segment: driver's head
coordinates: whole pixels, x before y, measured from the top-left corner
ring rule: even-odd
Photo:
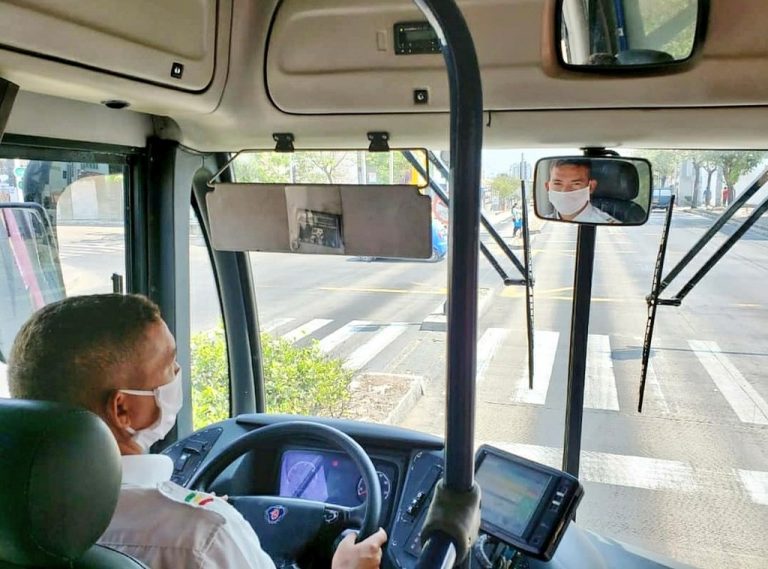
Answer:
[[[591,161],[587,159],[562,159],[553,161],[550,167],[549,178],[545,185],[548,191],[563,192],[569,192],[589,188],[590,193],[593,192],[596,186],[596,182],[591,175]]]
[[[99,415],[110,427],[123,454],[138,454],[165,435],[175,422],[175,416],[182,404],[175,341],[154,303],[139,295],[104,294],[69,298],[46,306],[34,314],[21,328],[10,352],[8,372],[9,389],[14,398],[54,401],[83,407]]]

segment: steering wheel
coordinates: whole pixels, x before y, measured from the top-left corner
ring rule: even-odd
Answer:
[[[284,441],[294,442],[298,438],[311,438],[330,444],[345,452],[357,467],[368,490],[365,502],[355,508],[291,497],[267,496],[229,496],[229,502],[239,511],[255,530],[265,551],[276,561],[293,562],[311,543],[332,543],[344,529],[359,529],[358,542],[378,530],[382,503],[382,496],[378,477],[374,466],[364,449],[350,437],[337,429],[326,425],[304,421],[293,421],[264,426],[246,434],[235,440],[195,474],[188,485],[192,489],[206,491],[217,477],[236,460],[248,452],[269,443]]]

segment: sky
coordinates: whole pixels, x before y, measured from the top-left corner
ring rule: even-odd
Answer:
[[[514,163],[519,163],[521,159],[521,153],[525,160],[533,166],[537,160],[542,158],[563,155],[581,155],[583,154],[578,148],[552,148],[544,149],[538,148],[536,149],[493,149],[483,150],[482,155],[483,164],[482,169],[484,178],[492,177],[501,173],[509,173],[510,169]]]

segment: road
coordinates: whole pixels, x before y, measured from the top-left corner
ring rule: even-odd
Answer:
[[[654,214],[649,224],[639,228],[600,228],[598,234],[590,330],[581,470],[587,493],[578,513],[579,523],[598,532],[702,567],[765,567],[768,554],[768,385],[763,369],[768,362],[767,304],[761,284],[768,278],[768,239],[749,233],[691,294],[682,308],[660,307],[644,413],[636,411],[646,307],[643,298],[648,292],[663,220],[662,214]],[[527,389],[526,360],[522,296],[516,288],[503,291],[481,322],[479,349],[492,342],[492,353],[479,367],[476,438],[557,466],[561,460],[568,360],[568,340],[576,231],[573,227],[549,223],[535,242],[536,304],[536,374],[533,392]],[[673,223],[667,267],[671,267],[707,228],[712,221],[682,213]],[[410,427],[442,434],[444,396],[436,385],[403,423]],[[681,275],[680,285],[694,268]]]
[[[678,308],[660,307],[644,412],[636,411],[642,340],[646,319],[646,303],[664,215],[654,212],[648,225],[637,228],[599,228],[590,327],[581,473],[587,492],[577,517],[580,524],[606,535],[702,567],[765,567],[768,554],[768,382],[763,370],[768,363],[768,306],[762,286],[768,281],[768,238],[751,231]],[[427,392],[403,421],[404,426],[439,434],[444,432],[445,333],[423,330],[421,322],[445,300],[447,262],[362,261],[346,258],[258,253],[251,256],[262,328],[300,343],[319,340],[321,348],[357,370],[422,376]],[[502,288],[490,264],[481,260],[480,281],[487,302],[478,331],[477,443],[490,443],[557,466],[561,460],[576,229],[566,225],[547,222],[535,237],[534,256],[536,279],[536,375],[532,392],[527,389],[523,290],[517,287]],[[118,228],[60,228],[63,267],[69,295],[109,290],[111,272],[122,272],[122,234]],[[193,331],[208,330],[219,321],[218,304],[204,246],[193,238],[191,247]],[[680,211],[673,222],[667,265],[671,268],[713,221]],[[698,265],[694,264],[675,283],[682,284]],[[510,238],[508,222],[500,231]]]

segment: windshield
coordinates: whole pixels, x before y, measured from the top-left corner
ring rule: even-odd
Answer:
[[[679,308],[660,307],[643,414],[637,412],[640,364],[651,281],[668,200],[656,200],[648,225],[598,228],[590,328],[581,469],[587,492],[579,511],[579,523],[598,532],[705,568],[737,558],[747,567],[768,555],[763,535],[768,497],[768,383],[760,369],[768,362],[768,336],[764,324],[768,311],[760,284],[768,278],[768,225],[753,228]],[[444,433],[446,326],[442,312],[446,294],[445,238],[433,231],[434,255],[429,261],[266,253],[251,253],[253,279],[264,337],[268,411],[347,417],[399,425],[436,434]],[[476,444],[488,443],[557,467],[561,466],[576,227],[536,219],[528,205],[535,279],[535,388],[528,390],[524,287],[504,287],[494,268],[481,256],[477,375],[478,381]],[[621,154],[648,158],[653,164],[654,188],[667,188],[677,199],[667,258],[667,268],[679,260],[766,163],[766,152],[625,151]],[[522,260],[522,233],[514,227],[521,214],[520,179],[530,179],[537,158],[580,153],[575,149],[515,149],[484,151],[482,211]],[[483,230],[482,239],[511,275],[515,270]],[[433,224],[444,232],[443,207],[434,206]],[[237,181],[250,181],[247,169],[235,162]],[[743,218],[766,191],[755,195],[737,216]],[[711,251],[734,229],[729,225],[721,231]],[[681,286],[700,264],[695,264],[678,278]]]

